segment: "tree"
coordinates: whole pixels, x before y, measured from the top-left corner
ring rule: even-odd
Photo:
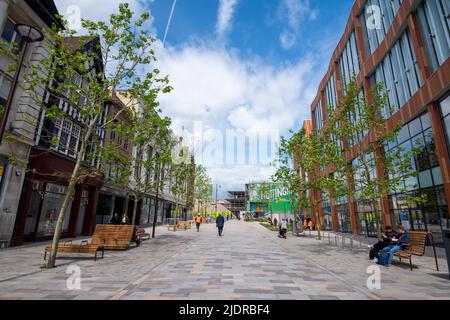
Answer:
[[[289,196],[289,200],[294,216],[294,232],[297,227],[297,220],[296,203],[301,196],[302,198],[302,204],[307,207],[306,199],[301,191],[303,189],[303,182],[298,165],[298,145],[302,136],[305,134],[303,130],[296,133],[291,132],[292,136],[289,140],[284,137],[281,137],[281,142],[277,152],[278,159],[274,164],[277,168],[275,173],[272,175],[271,180],[282,185],[287,189]]]
[[[175,220],[179,217],[181,217],[179,202],[184,198],[185,199],[187,198],[188,188],[189,179],[192,173],[191,174],[192,166],[184,160],[187,160],[188,153],[186,148],[182,148],[179,150],[179,154],[175,155],[182,161],[176,161],[172,164],[171,169],[172,184],[170,189],[176,200]]]
[[[157,101],[151,100],[149,101],[142,101],[139,103],[135,103],[135,108],[133,126],[129,127],[135,147],[133,158],[133,168],[132,187],[129,192],[134,201],[132,221],[132,225],[136,224],[136,219],[139,202],[145,195],[153,193],[157,190],[161,191],[161,185],[164,179],[161,179],[161,172],[158,172],[160,167],[170,163],[171,157],[171,150],[175,143],[170,135],[168,128],[172,122],[169,117],[161,117],[157,109],[158,105]]]
[[[211,178],[208,175],[205,167],[201,165],[198,165],[195,171],[194,193],[197,200],[198,207],[196,211],[206,214],[206,208],[211,201],[212,203],[213,195],[213,186]]]
[[[377,83],[366,97],[357,85],[354,78],[347,87],[346,95],[342,100],[330,126],[334,135],[345,141],[344,150],[339,157],[333,157],[335,171],[350,178],[350,187],[346,189],[348,195],[354,197],[358,203],[369,206],[373,215],[378,238],[381,239],[381,227],[382,221],[379,201],[386,198],[392,193],[400,193],[408,196],[407,203],[422,203],[427,200],[424,195],[410,193],[416,187],[408,182],[417,176],[416,170],[413,169],[414,158],[420,150],[420,144],[410,149],[399,146],[388,151],[384,148],[392,142],[396,141],[402,124],[398,123],[389,126],[385,111],[391,109],[381,83]],[[357,156],[349,163],[346,157],[349,152]]]
[[[65,29],[61,30],[54,26],[45,37],[47,46],[50,50],[50,55],[42,60],[38,66],[31,65],[25,77],[25,81],[31,92],[38,92],[42,84],[48,84],[47,89],[51,101],[59,99],[76,108],[81,116],[83,124],[83,130],[80,136],[80,145],[76,152],[76,163],[68,179],[69,183],[58,217],[52,243],[52,248],[46,267],[51,268],[55,266],[56,254],[66,210],[70,202],[76,186],[89,176],[97,176],[102,173],[98,167],[86,164],[95,163],[102,156],[109,153],[105,151],[100,132],[114,126],[114,121],[121,112],[131,111],[131,105],[112,117],[104,119],[105,102],[109,97],[111,88],[123,87],[130,96],[150,106],[155,102],[159,94],[169,92],[171,88],[166,77],[159,77],[158,70],[154,69],[142,76],[137,73],[147,69],[156,59],[152,46],[155,40],[145,29],[144,24],[151,18],[147,12],[135,18],[127,4],[121,4],[117,14],[112,14],[107,22],[81,21],[86,35],[75,37],[75,31],[69,29],[68,24],[64,21]],[[46,108],[46,119],[54,122],[63,115],[56,105],[46,107],[40,96],[36,94],[33,98],[42,108]],[[94,61],[101,61],[104,70],[94,75],[92,71]],[[52,136],[51,143],[58,145],[61,141]]]

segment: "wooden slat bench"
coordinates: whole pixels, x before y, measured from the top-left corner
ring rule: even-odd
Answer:
[[[402,258],[409,259],[410,267],[411,271],[413,270],[412,259],[411,260],[412,255],[419,256],[424,256],[426,246],[427,238],[431,236],[434,253],[437,272],[439,269],[436,252],[433,238],[431,233],[419,231],[410,231],[409,234],[410,240],[409,244],[405,245],[406,248],[400,251],[398,251],[393,255],[399,257],[400,262]]]
[[[175,224],[169,224],[168,226],[168,230],[173,230],[175,231],[179,229],[184,230],[190,229],[191,227],[191,222],[189,221],[179,221]]]
[[[102,245],[96,245],[90,244],[86,241],[84,241],[80,244],[73,244],[69,241],[63,244],[59,244],[58,246],[57,253],[67,253],[94,254],[94,259],[96,262],[97,258],[97,254],[100,250],[102,253],[101,257],[103,260],[104,254],[104,246]],[[46,259],[47,253],[51,252],[52,246],[50,245],[45,247],[44,258],[45,261]]]
[[[191,222],[189,221],[179,221],[178,224],[178,228],[186,230],[186,229],[190,229],[191,227]]]
[[[135,235],[135,225],[120,225],[98,224],[95,229],[92,239],[91,244],[96,245],[103,245],[106,250],[125,250],[129,248],[132,242],[136,242],[137,245],[139,245],[139,240]]]
[[[136,237],[139,237],[139,240],[149,240],[151,236],[150,234],[146,232],[144,228],[137,228],[136,231]]]

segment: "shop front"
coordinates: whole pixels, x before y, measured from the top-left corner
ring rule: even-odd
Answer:
[[[70,161],[51,153],[39,153],[34,155],[30,165],[30,170],[25,179],[19,216],[16,227],[15,245],[20,245],[24,243],[52,239],[57,221],[66,195],[68,191],[68,181],[62,177],[70,174]],[[101,178],[87,178],[84,183],[77,186],[66,209],[62,230],[62,237],[73,237],[81,235],[89,235],[92,231],[95,221],[95,210],[97,206],[99,189],[101,182]],[[62,173],[55,176],[55,172]]]

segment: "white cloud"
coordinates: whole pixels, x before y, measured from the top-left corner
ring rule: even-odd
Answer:
[[[313,57],[303,57],[294,63],[285,63],[271,64],[255,55],[241,56],[238,50],[226,49],[213,43],[187,43],[176,48],[169,46],[164,48],[160,40],[156,44],[157,65],[163,75],[168,73],[174,92],[159,97],[164,115],[172,117],[174,129],[184,127],[186,132],[192,132],[195,139],[207,141],[209,137],[202,137],[200,133],[193,132],[195,123],[201,121],[204,130],[224,135],[227,128],[245,131],[275,129],[285,136],[290,128],[298,128],[303,120],[310,117],[310,104],[314,97],[321,74],[315,71],[321,67]],[[267,165],[267,161],[261,164],[247,163],[238,165],[217,163],[210,155],[206,160],[208,170],[214,181],[222,185],[222,190],[243,189],[245,184],[251,180],[260,181],[269,178],[274,169]],[[76,0],[70,1],[56,0],[60,13],[64,14],[70,5],[78,5],[84,19],[103,20],[117,10],[119,3],[124,0]],[[229,29],[238,0],[221,0],[217,25],[217,35],[224,35]],[[139,14],[145,10],[137,0],[129,0],[131,9]],[[287,22],[293,25],[297,21],[294,14]],[[285,40],[288,45],[290,38],[286,36]],[[297,33],[294,33],[294,41],[296,40]],[[198,149],[199,144],[193,146]]]
[[[216,31],[219,36],[220,37],[224,35],[230,28],[234,13],[238,0],[220,0],[218,12],[218,18],[216,26]]]
[[[317,66],[311,58],[305,57],[293,64],[270,65],[257,56],[242,57],[235,51],[204,44],[197,44],[175,49],[171,47],[157,49],[158,67],[163,74],[168,74],[175,91],[160,97],[163,113],[174,119],[174,127],[184,127],[186,132],[191,132],[196,140],[201,140],[201,133],[194,131],[194,124],[201,120],[204,131],[215,130],[222,137],[226,136],[225,129],[241,130],[245,133],[254,130],[277,130],[285,136],[290,128],[298,128],[304,119],[310,118],[310,104],[314,97],[319,79],[319,74],[314,72]],[[210,173],[228,190],[241,186],[250,179],[263,180],[269,177],[272,169],[263,163],[259,165],[252,163],[234,165],[219,163],[207,156],[205,160]],[[199,142],[194,148],[199,149]],[[239,154],[241,158],[246,156]]]
[[[312,21],[318,18],[318,10],[312,7],[309,0],[282,0],[279,6],[278,11],[278,21],[287,21],[286,25],[279,38],[281,47],[286,50],[290,49],[294,47],[299,36],[301,31],[302,24],[307,21]]]
[[[137,15],[146,11],[139,0],[94,0],[54,0],[60,14],[69,22],[78,20],[78,14],[80,14],[82,18],[94,21],[105,21],[113,13],[117,13],[120,4],[126,2],[129,4],[129,8]],[[148,0],[151,2],[155,0]]]

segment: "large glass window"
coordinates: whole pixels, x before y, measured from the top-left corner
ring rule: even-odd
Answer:
[[[336,199],[336,204],[335,208],[337,213],[338,221],[338,229],[340,232],[349,233],[352,231],[351,227],[350,214],[348,202],[348,198],[349,197],[346,196]]]
[[[323,127],[322,107],[322,104],[320,100],[319,101],[314,111],[315,121],[315,126],[316,132],[319,132]]]
[[[450,152],[450,95],[440,103],[440,107],[441,111],[443,124],[446,131],[446,135],[448,148],[449,154]]]
[[[407,30],[398,41],[397,41],[376,70],[371,82],[380,82],[384,84],[384,88],[388,99],[386,108],[383,111],[383,115],[388,118],[402,107],[418,90],[422,83],[419,74],[417,62],[411,43],[409,31]]]
[[[322,199],[323,217],[322,215],[323,221],[323,226],[325,230],[332,230],[332,226],[331,207],[331,202],[330,197],[328,192],[322,192]]]
[[[46,184],[45,193],[42,204],[42,208],[40,213],[40,217],[37,232],[37,238],[41,237],[52,236],[54,233],[59,212],[62,206],[65,195],[67,191],[67,187],[48,183]],[[71,200],[67,208],[63,225],[63,233],[67,231],[70,219],[70,215],[72,202]],[[31,206],[29,210],[32,210]],[[35,207],[34,210],[38,210]]]
[[[330,118],[333,111],[336,109],[337,105],[337,100],[336,87],[334,73],[331,73],[330,79],[329,80],[325,88],[325,93],[326,109],[328,113],[328,118]]]
[[[7,100],[11,87],[12,83],[5,75],[0,73],[0,108],[3,109],[6,105]],[[2,113],[3,112],[0,112],[0,117]]]
[[[364,19],[366,43],[371,54],[375,51],[384,39],[398,11],[403,0],[368,0],[363,12],[362,18]]]
[[[8,19],[7,20],[1,35],[1,40],[5,41],[9,43],[14,43],[16,47],[16,49],[20,50],[21,49],[23,44],[23,39],[14,29],[15,24],[12,20]]]
[[[417,172],[417,177],[408,179],[405,183],[409,194],[402,194],[394,193],[389,196],[392,219],[395,224],[402,224],[405,228],[415,230],[426,230],[432,232],[435,239],[438,243],[442,241],[441,228],[448,224],[447,201],[443,193],[442,178],[435,145],[434,138],[430,124],[430,118],[428,113],[425,113],[402,127],[401,132],[398,136],[398,139],[385,148],[386,152],[399,147],[410,150],[415,146],[419,148],[419,152],[412,160],[413,167]],[[410,203],[411,195],[421,195],[426,194],[426,202],[423,204]]]
[[[73,158],[76,158],[76,154],[81,144],[80,140],[81,136],[81,127],[72,121],[64,118],[61,118],[55,121],[54,130],[54,136],[57,137],[58,143],[52,146],[52,150],[53,149],[59,152],[67,155]]]
[[[346,44],[343,51],[341,56],[339,59],[340,81],[342,85],[342,91],[345,95],[346,90],[346,86],[350,83],[354,75],[358,75],[360,71],[360,61],[359,59],[355,34],[356,33],[352,32],[349,39]]]
[[[450,55],[450,35],[449,31],[450,25],[449,21],[450,17],[450,2],[447,0],[425,0],[419,8],[418,11],[418,15],[423,39],[430,66],[433,72],[436,71],[439,66],[443,64]]]

